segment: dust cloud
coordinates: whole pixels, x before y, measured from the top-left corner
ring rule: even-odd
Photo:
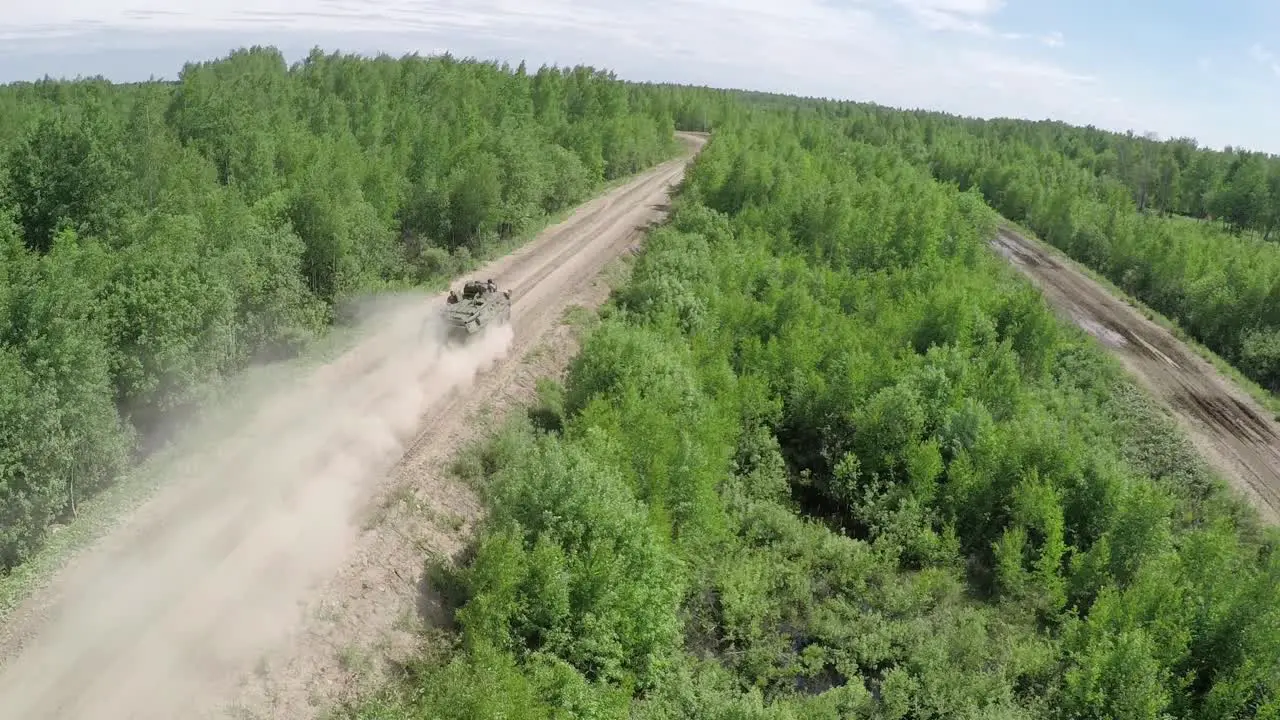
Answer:
[[[404,295],[380,298],[362,308],[358,343],[341,357],[298,380],[282,384],[255,403],[255,411],[229,436],[185,460],[155,499],[58,581],[41,633],[0,671],[0,720],[139,720],[222,716],[216,701],[267,653],[295,631],[310,590],[340,568],[360,532],[359,517],[364,504],[413,437],[423,414],[504,356],[514,339],[510,326],[494,327],[463,347],[445,347],[437,297]]]

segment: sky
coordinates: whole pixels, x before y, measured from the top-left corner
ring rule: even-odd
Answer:
[[[1047,118],[1169,137],[1188,136],[1214,148],[1228,145],[1280,152],[1280,4],[1272,0],[1223,0],[1214,4],[1189,0],[326,0],[44,0],[26,3],[10,0],[0,16],[0,82],[93,74],[120,81],[177,77],[185,61],[217,58],[240,46],[275,45],[292,61],[314,48],[373,54],[440,53],[529,63],[583,64],[612,69],[625,79],[690,83],[801,94],[989,117]]]

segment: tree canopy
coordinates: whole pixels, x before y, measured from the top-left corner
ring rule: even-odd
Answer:
[[[607,72],[588,67],[528,69],[450,57],[366,58],[315,51],[290,67],[275,48],[255,47],[184,68],[178,81],[115,85],[99,79],[21,83],[0,87],[0,446],[0,572],[29,556],[52,523],[131,465],[140,446],[250,363],[289,357],[326,329],[345,297],[379,288],[432,282],[538,227],[543,218],[586,199],[601,184],[648,167],[675,152],[674,122],[709,122],[728,101],[713,92],[700,104],[672,89],[623,83]]]
[[[315,53],[290,68],[275,49],[255,48],[185,69],[179,82],[115,86],[100,80],[15,84],[0,91],[0,567],[22,562],[57,518],[131,464],[138,443],[250,362],[294,353],[331,323],[344,297],[380,286],[427,282],[514,238],[601,185],[669,156],[673,129],[715,130],[677,199],[560,383],[544,383],[538,406],[463,463],[489,507],[472,558],[444,574],[459,624],[452,644],[350,712],[361,718],[1175,718],[1280,718],[1279,539],[1205,467],[1188,441],[1086,334],[1056,320],[1038,293],[986,247],[1003,213],[1161,310],[1261,382],[1280,386],[1280,316],[1276,316],[1275,158],[1048,123],[989,121],[761,94],[626,83],[593,68],[524,68],[450,58],[363,58]]]
[[[1193,447],[1090,337],[1056,319],[1035,290],[986,247],[998,220],[976,185],[963,190],[933,178],[925,145],[889,140],[912,117],[825,106],[814,112],[749,108],[724,120],[691,171],[668,224],[654,234],[559,387],[546,384],[539,404],[465,465],[491,508],[474,559],[453,573],[460,628],[455,649],[422,661],[409,679],[351,710],[361,718],[565,717],[694,718],[1273,718],[1280,709],[1280,644],[1272,595],[1280,575],[1274,535],[1204,467]]]

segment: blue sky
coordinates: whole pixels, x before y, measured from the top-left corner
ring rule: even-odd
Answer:
[[[872,101],[900,107],[926,107],[971,115],[1049,118],[1167,136],[1188,135],[1215,147],[1231,144],[1280,153],[1280,2],[1228,0],[1213,5],[1185,0],[648,0],[112,0],[45,0],[6,8],[0,23],[0,81],[99,73],[117,81],[176,76],[184,60],[214,58],[242,45],[274,44],[295,60],[313,46],[357,52],[452,52],[456,55],[609,67],[628,79],[688,82]]]

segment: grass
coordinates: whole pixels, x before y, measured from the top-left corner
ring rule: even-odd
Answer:
[[[1097,283],[1115,297],[1138,311],[1145,317],[1168,331],[1176,338],[1217,369],[1221,374],[1247,393],[1278,420],[1280,420],[1280,397],[1262,387],[1213,351],[1202,344],[1188,333],[1174,320],[1165,316],[1131,295],[1094,270],[1080,263],[1055,246],[1039,238],[1035,233],[1018,223],[1001,218],[1005,223],[1024,237],[1037,243],[1058,260]]]
[[[596,317],[595,313],[586,307],[576,304],[572,304],[565,308],[561,320],[562,324],[568,325],[580,330],[589,327]]]
[[[637,258],[635,254],[628,252],[612,260],[606,265],[601,274],[602,279],[613,293],[625,286],[630,279]]]
[[[338,650],[337,655],[339,666],[343,671],[359,677],[369,672],[373,664],[372,660],[366,652],[353,645],[346,645]]]
[[[372,510],[361,524],[362,530],[369,531],[382,525],[396,508],[402,505],[409,506],[414,497],[413,488],[409,482],[403,482],[392,488],[386,495]]]
[[[299,356],[282,362],[252,367],[232,378],[210,396],[210,402],[176,436],[172,443],[117,479],[91,498],[78,500],[76,517],[71,523],[53,528],[42,547],[26,562],[0,577],[0,622],[4,622],[32,594],[45,587],[75,553],[86,548],[118,526],[128,514],[149,500],[185,461],[198,461],[198,449],[207,446],[212,438],[226,437],[252,413],[263,389],[276,387],[302,376],[350,349],[358,339],[358,329],[338,324],[308,346]],[[456,275],[465,275],[480,265],[506,255],[531,241],[546,228],[564,221],[576,211],[578,205],[547,216],[521,234],[491,246],[456,269]],[[441,291],[447,287],[451,278],[441,276],[413,286],[389,284],[380,287],[375,293],[411,289]],[[585,202],[613,191],[654,168],[650,167],[632,175],[621,177],[599,185]],[[680,156],[685,149],[677,142],[662,163]]]

